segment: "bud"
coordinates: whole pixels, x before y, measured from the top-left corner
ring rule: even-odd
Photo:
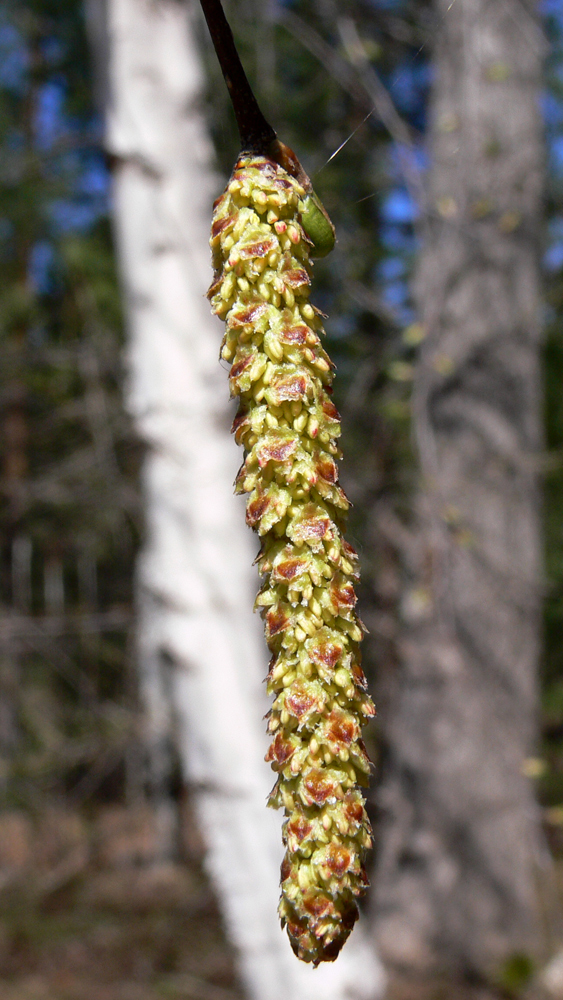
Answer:
[[[265,582],[257,598],[272,656],[267,689],[273,700],[268,726],[273,738],[266,757],[279,776],[269,804],[286,809],[282,835],[287,849],[282,866],[280,916],[298,958],[314,964],[335,959],[358,917],[357,898],[368,885],[363,862],[371,832],[360,787],[367,785],[371,767],[361,737],[361,727],[374,713],[360,664],[361,624],[356,614],[357,555],[341,534],[349,503],[337,480],[339,415],[330,397],[333,365],[319,343],[323,330],[318,312],[309,302],[313,255],[318,255],[311,218],[322,236],[321,252],[329,252],[331,222],[304,184],[302,172],[294,176],[267,156],[244,154],[239,158],[226,192],[215,203],[211,240],[215,277],[209,293],[213,310],[227,321],[221,356],[230,363],[230,390],[241,402],[232,428],[246,455],[236,483],[236,491],[248,494],[246,520],[262,539],[258,565]]]

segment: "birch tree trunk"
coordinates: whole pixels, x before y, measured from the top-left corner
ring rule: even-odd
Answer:
[[[347,997],[378,997],[382,971],[364,934],[356,934],[337,965],[316,972],[297,963],[276,915],[281,855],[280,819],[264,806],[273,779],[263,758],[267,743],[264,731],[266,652],[252,608],[256,585],[251,568],[255,547],[245,525],[243,504],[233,496],[232,485],[240,457],[228,434],[227,379],[217,359],[223,329],[210,314],[205,292],[211,278],[208,243],[211,205],[223,186],[212,170],[212,154],[200,107],[201,75],[193,34],[194,5],[168,0],[91,0],[90,22],[94,29],[104,23],[109,57],[107,147],[114,160],[115,223],[128,322],[129,404],[147,451],[144,468],[146,539],[138,567],[138,640],[140,671],[156,758],[170,732],[170,712],[174,718],[181,757],[207,847],[207,865],[215,883],[231,939],[238,950],[241,977],[251,997],[261,1000],[343,1000]]]
[[[538,263],[543,160],[539,102],[543,45],[533,0],[436,0],[435,78],[431,106],[429,196],[416,293],[426,336],[416,375],[413,415],[422,471],[414,546],[410,553],[410,585],[404,602],[403,665],[386,727],[387,761],[380,797],[382,816],[374,905],[376,939],[387,967],[416,975],[419,987],[424,975],[439,971],[471,976],[493,976],[514,952],[537,955],[540,938],[538,879],[542,856],[538,811],[523,766],[536,741],[537,676],[540,635],[541,548],[537,470],[542,443]]]

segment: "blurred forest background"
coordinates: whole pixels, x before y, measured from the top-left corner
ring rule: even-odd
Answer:
[[[197,824],[173,721],[156,761],[138,667],[136,562],[147,528],[142,468],[146,449],[127,405],[126,318],[112,231],[112,175],[119,165],[104,140],[104,101],[91,20],[81,0],[11,0],[0,5],[0,337],[0,994],[8,1000],[155,1000],[166,997],[231,1000],[244,995],[218,897],[204,872],[205,838]],[[338,250],[316,267],[314,301],[327,315],[328,349],[338,369],[334,395],[343,418],[344,483],[353,503],[350,533],[362,559],[361,613],[370,631],[365,663],[384,720],[398,674],[401,623],[419,592],[405,589],[404,555],[418,483],[411,406],[418,352],[426,334],[412,287],[423,230],[418,195],[430,162],[427,130],[435,44],[455,6],[426,0],[234,0],[224,3],[245,65],[267,116],[283,139],[297,151],[337,228]],[[544,558],[539,742],[523,762],[540,802],[542,835],[555,860],[548,877],[545,961],[562,945],[563,817],[563,7],[558,0],[542,0],[544,78],[541,93],[547,179],[542,233],[544,449],[540,460]],[[189,2],[205,87],[198,108],[214,143],[215,174],[203,188],[219,194],[237,153],[237,137],[228,97],[197,6]],[[506,957],[487,996],[539,996],[534,959],[520,950]],[[375,764],[385,757],[385,736],[375,727],[367,739]],[[452,508],[448,531],[463,533]],[[377,838],[376,787],[370,792]],[[526,45],[539,46],[525,24]],[[463,997],[461,989],[431,995]]]

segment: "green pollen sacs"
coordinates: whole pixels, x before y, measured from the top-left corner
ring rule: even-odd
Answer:
[[[323,257],[327,255],[333,250],[336,240],[334,227],[322,203],[314,191],[305,197],[300,205],[300,218],[303,229],[313,245],[309,252],[312,257]]]

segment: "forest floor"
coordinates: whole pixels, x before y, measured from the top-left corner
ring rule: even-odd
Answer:
[[[184,850],[181,862],[155,863],[156,832],[152,815],[144,808],[133,810],[114,807],[102,809],[87,822],[76,813],[52,810],[33,824],[22,813],[4,813],[0,818],[0,995],[3,1000],[242,1000],[243,995],[237,983],[232,952],[224,934],[214,896],[200,863],[201,850]]]
[[[233,951],[224,932],[214,894],[201,864],[205,852],[186,802],[180,809],[175,861],[157,862],[161,845],[155,815],[148,807],[98,806],[87,818],[80,812],[53,808],[39,813],[35,821],[22,812],[0,812],[0,1000],[245,1000],[237,979]],[[395,983],[389,994],[395,1000],[545,1000],[544,992],[535,985],[527,989],[491,989],[414,982]],[[558,884],[563,894],[563,864],[557,863]]]

